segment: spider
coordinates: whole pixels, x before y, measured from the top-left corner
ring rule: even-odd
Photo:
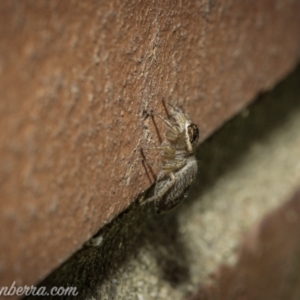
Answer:
[[[184,111],[170,103],[167,103],[171,108],[167,119],[158,114],[158,117],[165,123],[165,141],[162,142],[160,146],[155,147],[154,149],[160,150],[160,158],[162,163],[161,168],[156,180],[153,195],[149,198],[143,199],[142,203],[154,202],[157,213],[162,213],[168,211],[180,203],[187,195],[189,189],[196,177],[198,168],[195,153],[198,144],[199,136],[198,126],[191,122],[190,118]],[[163,103],[166,108],[164,101],[163,99]]]

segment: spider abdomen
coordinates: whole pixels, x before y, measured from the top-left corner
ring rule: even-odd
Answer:
[[[196,177],[198,169],[196,158],[192,156],[187,159],[185,166],[173,173],[175,178],[173,184],[172,183],[172,179],[166,174],[160,174],[157,181],[154,192],[154,195],[159,195],[162,189],[164,189],[166,185],[172,184],[172,186],[169,191],[164,194],[162,198],[157,199],[155,202],[155,208],[158,213],[166,212],[174,207],[180,203],[187,195],[189,189]]]

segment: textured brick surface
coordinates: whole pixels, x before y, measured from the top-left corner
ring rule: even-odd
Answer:
[[[246,1],[235,3],[224,1],[193,2],[189,1],[140,2],[132,1],[53,1],[4,1],[0,3],[0,144],[0,192],[1,196],[0,285],[6,285],[15,280],[20,284],[30,284],[41,278],[78,248],[98,229],[126,207],[135,196],[150,184],[140,161],[139,148],[158,141],[152,126],[144,117],[144,112],[151,109],[162,110],[159,101],[162,97],[180,103],[199,126],[204,139],[262,90],[269,88],[293,67],[299,56],[300,1]]]
[[[261,300],[275,300],[279,299],[294,300],[300,299],[300,234],[299,230],[300,222],[300,189],[297,194],[288,202],[277,210],[262,220],[260,224],[245,237],[244,243],[240,251],[238,262],[234,268],[226,267],[222,267],[215,275],[214,284],[208,287],[204,287],[200,288],[197,294],[188,300],[218,300],[237,299],[250,300],[254,299]]]

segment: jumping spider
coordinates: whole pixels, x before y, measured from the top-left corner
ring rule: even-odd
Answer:
[[[142,200],[142,203],[154,202],[157,213],[165,212],[171,209],[180,203],[182,199],[187,197],[188,191],[196,176],[198,168],[195,153],[198,144],[199,132],[197,125],[193,124],[187,114],[177,107],[169,103],[168,104],[171,108],[167,119],[159,115],[157,116],[164,121],[165,127],[165,141],[159,146],[154,148],[160,150],[160,157],[162,164],[161,169],[157,177],[155,184],[153,196]]]

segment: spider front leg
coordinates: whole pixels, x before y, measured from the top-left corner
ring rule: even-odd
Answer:
[[[165,123],[167,129],[165,133],[165,137],[168,138],[166,139],[172,142],[176,141],[179,137],[180,136],[180,132],[179,132],[177,127],[172,124],[169,120],[164,118],[164,117],[160,115],[156,115]]]

